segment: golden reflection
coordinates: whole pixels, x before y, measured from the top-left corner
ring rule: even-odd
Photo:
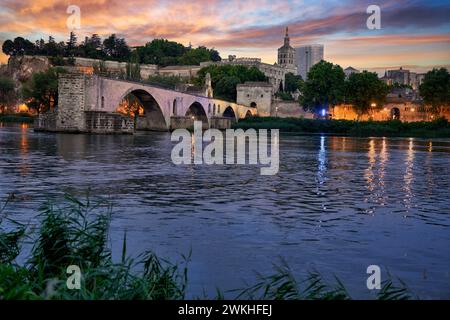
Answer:
[[[24,123],[23,122],[20,126],[21,130],[20,147],[21,162],[19,166],[20,170],[22,176],[26,176],[28,174],[29,170],[28,158],[29,154],[29,148],[27,130],[29,126],[28,124]]]
[[[379,200],[381,205],[385,205],[386,201],[385,200],[385,175],[386,163],[388,159],[387,145],[386,138],[383,138],[382,143],[380,154],[380,160],[379,179],[379,183],[380,191]]]
[[[428,151],[431,152],[433,151],[433,145],[431,140],[429,143],[429,146]]]
[[[369,149],[368,153],[369,167],[366,169],[365,174],[365,179],[366,179],[369,191],[373,192],[375,188],[375,184],[374,180],[375,180],[374,168],[376,164],[376,158],[375,143],[374,139],[371,139],[369,143]]]

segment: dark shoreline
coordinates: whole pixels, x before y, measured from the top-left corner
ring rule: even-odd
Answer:
[[[278,129],[283,133],[293,133],[303,135],[351,136],[354,137],[399,137],[406,138],[410,137],[425,138],[450,138],[450,123],[445,119],[438,119],[432,122],[412,122],[390,121],[366,121],[332,120],[307,119],[295,118],[280,118],[269,117],[265,118],[250,118],[241,120],[233,126],[233,128],[250,129]]]

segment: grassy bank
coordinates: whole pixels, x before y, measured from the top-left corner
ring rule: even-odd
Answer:
[[[113,260],[109,240],[109,231],[112,209],[109,203],[102,201],[92,201],[88,198],[82,201],[66,194],[65,202],[58,206],[47,201],[39,211],[40,226],[36,233],[28,227],[8,218],[8,213],[14,205],[14,200],[0,210],[0,299],[79,299],[83,300],[106,299],[185,299],[188,282],[188,264],[190,256],[181,256],[180,262],[172,263],[160,258],[151,251],[146,252],[136,258],[128,257],[127,252],[126,234],[124,234],[121,253],[118,259]],[[342,283],[337,279],[331,284],[326,283],[318,272],[313,272],[304,280],[298,281],[287,264],[283,262],[273,266],[275,270],[271,275],[259,275],[257,283],[225,294],[219,290],[211,299],[233,298],[239,299],[352,299]],[[385,281],[376,299],[406,299],[415,298],[402,283],[395,287],[393,279]],[[79,266],[82,275],[79,289],[68,289],[67,285],[68,277],[67,268],[72,265]],[[17,258],[22,250],[22,245],[27,242],[33,247],[22,263],[18,263]]]
[[[445,119],[439,119],[432,122],[412,122],[390,121],[360,121],[338,120],[324,120],[293,118],[255,117],[241,120],[233,127],[245,129],[251,128],[258,129],[278,129],[282,132],[291,132],[309,134],[324,134],[337,135],[360,136],[376,136],[399,137],[439,137],[446,138],[450,137],[450,123]]]
[[[27,113],[19,113],[15,114],[0,114],[0,122],[17,123],[33,123],[35,117],[34,116]]]

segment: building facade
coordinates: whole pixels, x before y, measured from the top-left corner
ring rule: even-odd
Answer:
[[[297,66],[297,74],[302,76],[305,81],[307,79],[307,75],[311,67],[317,63],[324,59],[324,46],[320,44],[313,44],[309,45],[300,46],[295,48],[295,62]]]
[[[414,90],[418,90],[420,85],[423,81],[425,74],[412,72],[410,70],[404,69],[401,66],[399,69],[389,70],[386,71],[385,74],[381,79],[382,80],[389,85],[395,85],[393,84],[402,85],[406,85],[410,86]]]

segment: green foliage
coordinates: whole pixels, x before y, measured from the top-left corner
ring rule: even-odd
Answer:
[[[152,75],[154,76],[149,76],[147,80],[145,81],[146,83],[170,89],[175,89],[177,85],[178,85],[185,82],[183,79],[177,76],[172,76]]]
[[[284,91],[287,92],[292,93],[298,90],[302,91],[304,83],[303,78],[299,75],[295,75],[292,73],[287,73],[285,77],[285,87]]]
[[[2,48],[3,53],[4,53],[11,56],[22,55],[26,54],[27,55],[32,55],[36,53],[36,49],[33,43],[28,40],[23,38],[24,37],[16,37],[13,41],[9,40],[7,40],[3,43]]]
[[[278,129],[283,132],[294,132],[320,134],[334,134],[354,136],[388,136],[411,137],[450,137],[450,125],[448,121],[443,118],[430,122],[402,122],[397,120],[385,121],[369,121],[331,120],[308,119],[294,118],[276,118],[272,117],[242,119],[233,127],[245,129],[251,128],[258,129]]]
[[[322,60],[322,61],[314,65],[310,70],[308,74],[308,78],[305,82],[303,88],[301,102],[305,109],[318,113],[322,109],[328,110],[328,108],[344,101],[345,85],[345,74],[343,70],[340,66]]]
[[[217,51],[213,49],[209,49],[205,47],[201,46],[197,48],[184,47],[182,44],[164,39],[155,39],[152,41],[147,43],[145,46],[137,47],[137,51],[141,59],[141,63],[148,64],[156,64],[160,66],[179,65],[198,65],[202,62],[207,61],[220,61],[221,59]]]
[[[134,52],[130,60],[126,65],[126,79],[128,80],[139,81],[141,80],[140,69],[139,57],[137,53],[135,52]]]
[[[26,113],[15,113],[11,114],[0,115],[0,122],[17,123],[33,123],[34,121],[34,116],[30,114]]]
[[[129,59],[131,51],[126,42],[124,38],[118,38],[114,33],[107,38],[103,42],[103,50],[106,56],[114,60],[122,61],[126,61]]]
[[[43,55],[53,57],[83,57],[104,60],[129,61],[132,57],[132,53],[124,38],[117,37],[115,33],[103,40],[95,33],[91,37],[87,37],[79,44],[77,44],[77,37],[74,32],[70,32],[67,42],[56,43],[54,38],[51,35],[46,43],[42,38],[34,43],[19,36],[13,40],[7,40],[3,43],[2,50],[6,55],[13,56],[26,54],[29,55]],[[135,53],[139,56],[139,63],[144,64],[155,64],[160,66],[179,65],[198,65],[202,62],[207,61],[220,61],[221,58],[217,50],[207,48],[203,46],[196,48],[186,47],[179,43],[162,39],[155,39],[143,46],[136,47]],[[58,58],[55,65],[64,65],[64,63]]]
[[[361,73],[352,73],[346,82],[346,101],[352,104],[358,116],[368,113],[371,109],[372,102],[376,104],[379,109],[385,102],[388,91],[388,87],[385,83],[378,79],[378,75],[375,73],[364,71]]]
[[[447,69],[443,68],[438,69],[434,69],[425,74],[423,82],[420,86],[419,90],[422,97],[425,103],[431,106],[432,112],[439,114],[443,106],[450,104],[450,74]]]
[[[280,92],[282,91],[275,93],[275,96],[283,100],[288,101],[292,101],[295,99],[292,96],[292,94],[288,92]]]
[[[0,105],[10,105],[14,103],[17,97],[16,96],[13,79],[7,76],[0,75]]]
[[[173,263],[160,259],[153,251],[146,252],[136,260],[127,256],[126,232],[123,237],[122,252],[119,262],[113,261],[108,240],[111,217],[111,203],[101,200],[92,201],[89,196],[82,200],[66,194],[65,201],[59,207],[50,202],[45,203],[40,210],[41,223],[37,235],[13,221],[8,220],[9,224],[4,228],[5,218],[0,221],[0,300],[36,299],[127,300],[140,300],[185,299],[187,284],[187,265],[192,254],[182,255],[180,263]],[[258,274],[258,282],[245,288],[231,291],[237,293],[236,299],[331,300],[346,300],[351,298],[341,281],[335,276],[335,284],[328,284],[318,272],[311,272],[305,280],[297,281],[291,270],[284,260],[279,264],[274,264],[275,273],[268,275]],[[403,282],[397,285],[389,276],[376,298],[386,300],[409,299],[414,298]],[[66,286],[67,275],[66,270],[68,265],[76,265],[80,267],[82,274],[80,290],[69,290]],[[34,244],[29,258],[23,266],[13,261],[20,251],[20,243],[27,236]],[[224,299],[224,293],[218,289],[216,299]]]
[[[305,280],[298,282],[286,262],[282,259],[280,264],[274,264],[275,273],[268,275],[257,274],[258,278],[258,282],[254,285],[247,288],[236,290],[239,293],[237,299],[274,300],[348,300],[352,299],[342,282],[336,276],[334,285],[326,282],[321,274],[315,271],[309,273]],[[410,291],[401,280],[395,281],[390,277],[382,283],[384,285],[376,297],[377,300],[406,300],[414,298]]]
[[[58,74],[66,71],[62,68],[58,67],[48,68],[48,71],[34,73],[30,80],[26,83],[24,85],[22,89],[22,94],[24,99],[29,101],[28,106],[35,109],[39,113],[53,107],[57,107],[58,95]]]
[[[214,89],[214,97],[230,101],[236,101],[236,85],[248,81],[266,81],[267,79],[265,75],[260,70],[255,67],[250,67],[239,65],[210,65],[199,70],[197,77],[193,82],[201,87],[204,83],[206,74],[210,72],[212,85]]]
[[[46,203],[40,210],[41,223],[36,240],[33,234],[28,235],[35,242],[29,260],[22,266],[12,262],[12,257],[16,255],[19,247],[19,239],[24,236],[24,229],[9,231],[0,230],[0,239],[9,239],[2,242],[0,247],[2,260],[0,267],[0,299],[167,299],[183,299],[185,295],[187,276],[186,265],[181,270],[179,264],[173,264],[160,259],[153,252],[147,252],[136,261],[126,256],[126,239],[125,235],[121,262],[113,262],[108,244],[109,225],[111,214],[111,204],[104,201],[91,201],[88,196],[84,201],[67,194],[62,207],[57,207],[51,203]],[[70,264],[79,266],[83,274],[80,290],[69,290],[66,286],[66,269]],[[182,257],[186,264],[191,256]]]

